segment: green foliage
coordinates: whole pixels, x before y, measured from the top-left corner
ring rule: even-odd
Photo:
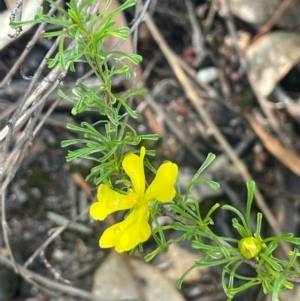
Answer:
[[[93,111],[99,115],[99,121],[92,124],[83,121],[80,125],[68,124],[66,128],[79,134],[81,138],[62,141],[62,147],[72,147],[66,159],[70,161],[81,158],[94,161],[96,166],[91,169],[88,178],[92,177],[96,186],[103,182],[112,187],[113,183],[127,185],[128,180],[124,174],[121,164],[129,146],[137,146],[145,140],[157,140],[157,135],[139,135],[133,127],[126,122],[126,116],[137,118],[137,113],[128,102],[133,96],[146,94],[145,90],[139,89],[117,96],[112,90],[111,84],[114,76],[122,74],[129,80],[130,76],[129,63],[138,64],[142,59],[141,55],[127,54],[117,50],[105,51],[103,46],[107,37],[114,36],[126,40],[129,31],[128,27],[116,28],[114,16],[128,7],[135,5],[136,1],[128,0],[114,11],[104,17],[112,0],[107,1],[103,9],[97,15],[87,11],[89,5],[98,2],[98,0],[87,0],[79,4],[74,0],[67,3],[67,9],[64,9],[51,0],[47,1],[59,11],[60,16],[45,16],[41,7],[33,21],[13,22],[12,26],[16,28],[22,25],[44,23],[54,25],[60,29],[43,34],[46,39],[60,38],[59,47],[56,56],[48,60],[48,66],[52,68],[58,66],[61,71],[75,71],[77,62],[84,63],[88,65],[99,82],[99,87],[91,88],[79,81],[69,95],[59,89],[58,94],[73,103],[72,115]],[[201,183],[209,185],[213,189],[219,189],[219,183],[198,176],[214,161],[216,155],[208,154],[207,158],[196,173],[188,187],[186,193],[182,195],[178,184],[176,197],[170,205],[169,212],[175,220],[174,225],[160,226],[157,217],[164,208],[164,204],[156,203],[151,209],[151,219],[155,225],[153,236],[159,246],[144,258],[149,262],[157,253],[166,251],[172,243],[191,239],[193,248],[201,250],[203,255],[179,280],[177,287],[181,287],[185,277],[194,268],[222,266],[222,284],[229,301],[238,293],[260,284],[265,294],[272,294],[272,301],[279,300],[278,296],[281,291],[293,288],[293,284],[289,281],[290,277],[299,275],[299,265],[295,262],[299,252],[296,247],[288,260],[276,258],[273,253],[282,241],[296,245],[300,245],[300,238],[296,238],[290,233],[277,237],[262,238],[261,233],[262,213],[257,214],[256,228],[254,232],[251,225],[251,208],[255,187],[254,182],[247,182],[248,194],[245,214],[227,204],[221,208],[230,211],[237,216],[232,219],[232,225],[238,234],[238,238],[217,236],[210,227],[216,223],[213,216],[220,204],[215,204],[203,216],[198,199],[193,195],[192,190],[195,184]],[[251,264],[257,273],[252,277],[239,274],[239,267],[243,264]],[[182,234],[177,238],[169,241],[165,238],[164,230],[172,229]],[[155,173],[155,169],[147,160],[145,166]],[[148,150],[147,153],[153,155],[154,151]]]
[[[121,96],[117,96],[113,93],[111,85],[113,78],[117,75],[124,74],[128,80],[131,75],[128,63],[139,64],[143,58],[136,54],[127,54],[117,50],[112,50],[105,52],[104,47],[105,40],[110,36],[114,36],[124,40],[127,39],[129,30],[127,27],[117,28],[114,16],[128,7],[135,5],[136,0],[128,0],[112,12],[103,17],[112,1],[108,1],[102,10],[97,15],[85,11],[89,5],[99,0],[87,0],[78,6],[77,1],[73,0],[67,3],[68,9],[64,9],[51,0],[47,1],[61,13],[60,17],[53,16],[47,16],[43,14],[43,8],[39,9],[38,13],[34,20],[23,22],[13,22],[13,28],[21,25],[34,24],[43,22],[60,27],[62,29],[44,33],[44,37],[50,39],[60,37],[58,53],[54,57],[48,60],[48,68],[58,67],[65,72],[69,67],[71,71],[75,71],[77,62],[87,63],[99,81],[99,87],[90,88],[80,81],[72,90],[72,95],[68,95],[60,89],[58,95],[74,103],[72,114],[75,115],[90,111],[98,113],[101,119],[93,124],[82,122],[79,126],[71,124],[66,125],[68,129],[82,134],[83,138],[62,141],[62,147],[68,147],[76,145],[77,149],[70,150],[67,157],[68,162],[81,158],[95,161],[97,165],[92,169],[88,178],[92,177],[96,186],[102,182],[110,183],[113,176],[122,177],[121,164],[127,146],[136,146],[144,140],[157,140],[157,135],[139,135],[134,128],[124,121],[125,117],[129,115],[133,118],[137,118],[137,113],[128,103],[129,99],[137,95],[142,95],[147,92],[143,89],[137,89],[126,93]]]
[[[193,268],[200,267],[206,267],[219,265],[223,266],[222,279],[223,287],[229,301],[238,293],[250,288],[255,285],[261,285],[265,294],[272,294],[273,301],[277,301],[279,293],[284,290],[293,288],[293,284],[289,281],[289,277],[299,275],[299,265],[295,262],[299,251],[296,249],[292,252],[290,260],[283,260],[275,257],[273,254],[279,243],[284,241],[296,245],[300,245],[300,239],[293,236],[293,234],[289,233],[279,237],[270,237],[263,239],[260,234],[262,213],[257,213],[257,225],[255,233],[252,230],[250,217],[255,185],[253,181],[247,183],[248,195],[245,217],[238,209],[228,205],[224,205],[222,209],[232,211],[238,218],[232,218],[232,224],[241,237],[238,239],[226,237],[218,237],[209,229],[209,225],[213,223],[212,219],[207,217],[203,221],[200,216],[199,205],[193,205],[194,218],[191,219],[190,205],[187,205],[185,213],[181,207],[179,211],[175,204],[172,208],[177,211],[183,219],[182,223],[175,225],[175,229],[185,232],[180,239],[194,238],[193,247],[201,250],[203,254],[203,258],[194,264],[178,282],[178,286],[181,287],[184,278]],[[241,264],[249,263],[250,258],[256,269],[256,275],[252,277],[247,277],[239,274],[238,269]],[[244,283],[235,287],[237,280]],[[204,242],[203,238],[209,238]],[[250,244],[252,249],[248,249]],[[214,206],[211,211],[215,210]],[[230,245],[234,242],[234,246]]]

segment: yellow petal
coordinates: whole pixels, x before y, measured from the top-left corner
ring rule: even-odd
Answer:
[[[92,204],[90,208],[90,214],[94,220],[102,220],[106,218],[106,216],[116,211],[120,210],[124,210],[132,208],[132,204],[128,198],[128,196],[126,195],[121,194],[111,189],[107,186],[105,184],[101,184],[98,189],[97,195],[98,201]]]
[[[125,156],[124,161],[123,159],[122,165],[126,173],[130,178],[134,188],[136,194],[141,197],[144,195],[145,189],[145,183],[144,164],[145,148],[146,147],[141,147],[140,156],[138,156],[132,153]]]
[[[149,239],[151,233],[151,229],[148,220],[148,206],[141,206],[143,207],[135,208],[125,219],[125,220],[112,226],[105,230],[103,234],[100,239],[99,244],[101,248],[115,247],[116,251],[120,253],[122,252],[131,250],[139,244]]]
[[[178,169],[177,165],[171,162],[168,162],[161,165],[158,170],[154,180],[149,186],[146,191],[145,196],[145,200],[148,201],[153,200],[157,200],[161,202],[165,202],[169,201],[173,199],[176,193],[174,186],[178,173]]]

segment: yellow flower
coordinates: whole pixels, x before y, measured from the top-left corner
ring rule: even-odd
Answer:
[[[146,151],[143,146],[140,152],[140,156],[131,153],[125,156],[122,165],[126,173],[132,182],[133,188],[128,190],[127,195],[121,194],[111,189],[103,183],[99,186],[97,194],[98,201],[93,204],[90,209],[91,216],[96,220],[103,220],[108,215],[116,211],[123,210],[132,209],[123,221],[112,226],[105,230],[99,241],[100,247],[104,248],[115,247],[117,252],[129,251],[140,243],[145,242],[150,236],[151,232],[151,228],[148,221],[149,217],[149,202],[154,201],[166,202],[173,199],[176,193],[174,186],[177,177],[178,169],[177,165],[171,162],[164,163],[160,166],[152,183],[145,189],[144,157]]]

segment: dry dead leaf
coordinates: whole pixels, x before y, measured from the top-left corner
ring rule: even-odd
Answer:
[[[141,300],[141,294],[144,296],[146,301],[163,301],[167,300],[178,301],[184,301],[184,299],[172,283],[168,281],[164,275],[155,267],[142,261],[131,258],[124,259],[124,256],[113,251],[112,251],[105,261],[96,271],[94,275],[92,294],[106,300],[133,299]]]
[[[247,22],[252,24],[261,25],[270,19],[283,0],[229,0],[230,9],[232,13],[241,19]],[[300,25],[300,17],[299,19],[300,9],[299,0],[293,0],[287,9],[283,13],[280,17],[275,24],[282,28],[292,28],[296,27]]]
[[[248,49],[246,56],[251,74],[260,92],[264,96],[268,96],[273,90],[276,85],[290,70],[300,59],[300,36],[297,32],[276,31],[267,34],[257,40],[257,42],[251,45]]]
[[[189,252],[188,250],[181,247],[177,244],[172,244],[169,248],[168,253],[162,253],[157,256],[157,261],[165,263],[163,264],[168,266],[166,267],[162,267],[162,269],[165,269],[163,273],[171,280],[175,283],[179,280],[182,275],[193,265],[194,265],[195,261],[199,261],[202,255]],[[199,281],[201,277],[201,273],[202,269],[197,268],[192,270],[185,278],[184,282],[194,282]],[[160,266],[160,264],[157,265]]]

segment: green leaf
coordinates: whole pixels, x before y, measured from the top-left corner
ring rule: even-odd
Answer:
[[[211,153],[209,153],[206,159],[197,172],[194,176],[192,180],[192,181],[196,180],[203,171],[215,160],[216,156],[215,154]]]
[[[111,178],[110,177],[114,172],[114,170],[112,169],[108,169],[107,171],[103,171],[103,169],[100,169],[98,173],[97,174],[101,175],[97,177],[96,178],[96,173],[93,173],[97,170],[93,168],[91,171],[91,172],[94,176],[94,181],[95,185],[98,185],[107,179]]]
[[[119,101],[130,115],[130,116],[135,119],[139,116],[138,115],[137,111],[131,109],[131,108],[124,100],[120,98]]]
[[[246,216],[245,215],[246,220],[247,228],[249,231],[250,236],[254,235],[252,233],[252,232],[250,216],[251,214],[251,207],[253,199],[255,188],[255,182],[253,181],[248,181],[247,184],[247,188],[248,194],[247,199]]]
[[[59,26],[66,28],[67,28],[72,25],[72,22],[64,17],[63,17],[59,19],[55,17],[50,17],[45,15],[40,18],[41,23],[42,22],[43,22],[54,25]]]
[[[113,58],[116,62],[120,62],[126,59],[130,60],[133,64],[137,65],[138,64],[142,61],[142,56],[141,56],[137,54],[128,54],[118,50],[114,50],[109,52],[108,53],[108,57],[111,56],[117,56]],[[129,29],[125,27],[123,28],[124,34],[123,36],[125,37],[126,40],[127,36],[126,29]]]
[[[61,7],[62,6],[56,3],[56,2],[51,0],[47,0],[51,5],[52,6],[54,7],[64,15],[68,13]]]
[[[150,140],[157,141],[159,137],[157,134],[148,134],[144,135],[138,135],[140,136],[142,140]]]
[[[209,179],[203,178],[199,178],[191,182],[192,186],[193,185],[197,183],[203,183],[208,185],[214,190],[218,190],[220,188],[220,184],[217,182],[213,181]]]
[[[124,10],[127,8],[128,8],[136,4],[136,0],[127,0],[125,3],[117,7],[117,9],[116,9],[107,16],[107,17],[111,17]],[[110,0],[107,2],[111,2],[111,0]],[[105,9],[107,9],[106,7],[105,5]],[[104,10],[101,12],[102,13]]]
[[[125,100],[129,98],[134,97],[138,95],[146,95],[148,92],[148,90],[144,89],[137,89],[133,90],[122,96],[123,99]]]
[[[41,22],[40,19],[34,19],[34,20],[18,21],[13,21],[9,24],[12,29],[15,29],[21,26],[23,26],[35,24],[39,24]]]
[[[101,18],[103,16],[111,4],[112,2],[112,0],[107,0],[105,5],[101,11],[100,14]]]
[[[48,39],[49,39],[60,36],[62,34],[62,30],[58,30],[60,31],[47,32],[43,33],[43,36]]]
[[[281,272],[282,271],[282,267],[278,262],[277,264],[276,260],[267,255],[263,253],[262,252],[259,256],[266,262],[270,265],[272,269],[273,269],[277,272]]]
[[[223,211],[224,210],[228,210],[233,212],[234,213],[240,218],[244,228],[247,234],[246,236],[248,237],[252,236],[252,232],[248,227],[244,217],[241,212],[237,209],[229,205],[226,205],[222,206]]]
[[[180,289],[182,286],[184,280],[189,273],[195,268],[196,268],[196,265],[194,265],[190,267],[180,278],[177,283],[177,287]]]
[[[242,238],[249,237],[247,231],[244,226],[240,224],[237,220],[238,219],[233,218],[232,221],[233,226],[238,232]]]
[[[108,141],[106,137],[104,136],[91,125],[85,122],[82,122],[81,126],[79,126],[68,123],[67,126],[68,129],[84,133],[89,135],[95,139],[96,139],[104,144],[107,144]]]
[[[231,263],[238,260],[241,260],[241,256],[233,256],[229,258],[225,258],[217,260],[207,260],[203,259],[196,262],[195,263],[196,266],[199,267],[211,267],[219,265],[227,264],[228,262],[232,262]]]
[[[220,255],[221,253],[221,251],[219,247],[205,244],[205,243],[199,241],[195,241],[195,239],[192,243],[192,247],[198,249],[204,250],[208,250],[219,253]]]
[[[91,140],[85,139],[81,139],[80,137],[79,139],[75,139],[65,140],[61,141],[61,145],[62,147],[66,147],[76,144],[87,144],[91,143]],[[101,147],[98,142],[97,145],[97,147],[101,148]]]
[[[216,156],[214,154],[210,153],[209,153],[205,161],[201,166],[192,179],[191,183],[189,184],[187,189],[185,199],[184,197],[184,202],[188,201],[187,200],[187,195],[190,195],[192,188],[193,187],[195,183],[201,182],[205,182],[209,185],[213,185],[211,186],[213,189],[218,187],[218,183],[211,181],[211,183],[209,179],[198,179],[199,175],[212,163]]]
[[[91,5],[92,4],[98,2],[98,0],[87,0],[83,1],[80,5],[79,7],[78,5],[78,10],[79,12],[84,11],[84,8]],[[107,3],[110,2],[111,4],[111,0],[109,1],[107,1]],[[76,5],[76,1],[74,1],[75,3]]]

